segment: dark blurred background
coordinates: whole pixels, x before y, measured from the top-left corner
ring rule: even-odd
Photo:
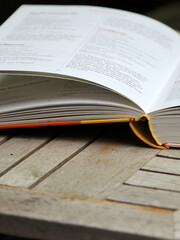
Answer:
[[[0,0],[0,25],[6,19],[22,4],[58,4],[56,5],[66,4],[90,5],[103,6],[132,11],[150,16],[156,18],[177,29],[180,29],[180,0],[90,0],[36,0]]]

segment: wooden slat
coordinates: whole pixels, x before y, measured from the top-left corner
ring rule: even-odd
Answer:
[[[166,157],[170,158],[179,159],[180,161],[180,150],[178,149],[170,149],[169,151],[165,150],[163,150],[159,153],[156,155],[162,157]]]
[[[10,136],[6,134],[4,135],[0,135],[0,145],[7,141],[8,140]]]
[[[18,134],[7,141],[1,145],[0,146],[0,176],[4,174],[9,168],[11,168],[18,163],[38,149],[45,144],[52,138],[53,132],[53,130],[51,135],[41,132],[41,134],[38,134],[38,129],[37,132],[33,129],[30,133],[30,130],[19,131],[19,134]]]
[[[180,161],[178,160],[171,159],[162,157],[156,157],[154,158],[142,167],[142,169],[147,170],[159,172],[162,172],[167,173],[180,175]]]
[[[171,175],[158,173],[151,172],[139,170],[131,177],[126,181],[126,184],[134,185],[138,186],[142,186],[152,188],[168,190],[175,191],[180,191],[180,177],[178,176]]]
[[[54,171],[54,168],[59,167],[65,162],[69,160],[72,156],[76,154],[89,144],[92,140],[97,134],[97,130],[92,132],[90,126],[89,128],[80,128],[85,131],[79,131],[79,128],[69,128],[69,132],[65,131],[56,138],[47,144],[38,151],[37,151],[32,155],[27,158],[20,164],[19,164],[0,178],[0,184],[6,185],[17,186],[29,187],[45,175],[50,173],[48,172]],[[27,149],[29,144],[25,143]],[[17,147],[17,140],[14,145]],[[33,138],[30,142],[33,141],[34,144],[34,139]],[[22,140],[20,143],[22,144]]]
[[[7,141],[13,136],[14,136],[15,132],[13,129],[13,131],[9,131],[9,129],[3,129],[5,130],[0,130],[0,145],[1,145]]]
[[[178,212],[177,210],[174,214],[174,235],[176,240],[179,240],[180,238],[180,209]]]
[[[134,173],[160,150],[147,148],[140,145],[136,145],[137,138],[130,134],[126,136],[120,134],[122,133],[116,129],[114,132],[110,131],[101,138],[96,141],[75,157],[69,162],[63,166],[37,186],[36,189],[45,191],[62,192],[75,195],[104,198],[115,189],[124,181]]]
[[[114,201],[117,201],[134,204],[157,207],[161,208],[176,209],[180,208],[180,193],[169,191],[169,192],[161,190],[155,189],[146,188],[127,185],[123,185],[121,186],[111,194],[107,198]]]
[[[114,240],[121,239],[125,240],[140,239],[151,239],[155,238],[164,239],[173,239],[173,232],[172,211],[156,209],[147,207],[133,206],[117,203],[108,202],[103,200],[87,199],[82,199],[82,200],[74,198],[68,199],[57,197],[59,196],[42,194],[31,191],[26,191],[22,189],[10,189],[0,188],[0,195],[1,196],[0,207],[1,211],[0,216],[0,232],[41,239],[62,240],[86,240],[93,239]]]

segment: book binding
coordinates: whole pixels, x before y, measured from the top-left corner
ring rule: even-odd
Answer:
[[[17,124],[0,125],[0,129],[20,128],[39,127],[58,126],[67,125],[71,125],[92,124],[113,123],[128,122],[132,130],[137,137],[150,146],[161,149],[169,149],[169,148],[168,144],[164,144],[160,143],[154,134],[151,126],[151,122],[149,116],[145,115],[141,115],[139,118],[135,119],[131,118],[113,119],[104,119],[90,120],[70,121],[50,122],[29,123]]]

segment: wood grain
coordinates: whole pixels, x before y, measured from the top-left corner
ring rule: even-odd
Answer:
[[[146,239],[146,237],[164,239],[172,239],[173,235],[172,216],[172,211],[166,210],[158,210],[153,208],[149,208],[136,206],[131,206],[124,204],[108,202],[101,200],[86,199],[82,200],[74,198],[69,199],[61,198],[55,195],[48,195],[44,193],[40,194],[32,191],[26,191],[22,189],[10,189],[0,188],[0,197],[1,195],[0,207],[1,211],[0,216],[0,232],[18,235],[18,234],[22,234],[23,236],[44,239],[80,240],[99,239],[107,240],[110,239],[114,240],[121,239],[125,240],[132,239]]]
[[[42,182],[35,189],[46,191],[59,192],[75,195],[103,198],[116,189],[129,177],[152,158],[159,150],[134,145],[134,139],[123,139],[122,135],[118,131],[114,132],[110,131],[102,137],[98,139],[63,166]]]
[[[59,167],[80,151],[97,135],[97,132],[93,133],[92,131],[83,131],[79,132],[79,128],[71,128],[68,133],[67,131],[62,133],[56,138],[51,141],[45,145],[37,151],[15,167],[9,171],[0,178],[0,184],[6,185],[17,186],[29,187],[44,176],[44,175],[49,174],[55,170],[53,169]],[[30,151],[30,146],[33,144],[38,145],[37,140],[32,139],[28,141],[23,144],[24,139],[20,139],[18,143],[16,138],[14,145],[17,150],[18,144]],[[31,143],[28,145],[29,141]]]
[[[156,155],[162,157],[166,157],[180,160],[180,153],[179,149],[170,149],[170,151],[164,150],[163,150],[159,153]]]
[[[1,134],[0,137],[0,145],[7,141],[10,137],[10,135],[4,134],[5,135]]]
[[[121,185],[118,189],[108,196],[108,199],[115,201],[117,201],[134,204],[149,206],[160,208],[175,209],[180,209],[180,194],[176,192],[159,190],[157,189],[153,189],[141,187],[126,185]]]
[[[180,175],[180,161],[178,160],[171,159],[162,157],[156,157],[152,159],[149,162],[143,166],[142,169],[147,170],[158,172],[170,173],[171,174]]]
[[[177,176],[165,174],[151,172],[139,170],[131,177],[126,181],[126,184],[140,186],[151,188],[161,189],[180,192],[180,185],[179,176]]]
[[[174,236],[176,240],[179,240],[180,238],[180,209],[178,212],[177,210],[174,214]]]
[[[156,239],[163,240],[173,240],[175,230],[176,240],[179,238],[179,213],[175,209],[180,209],[179,192],[179,180],[178,171],[179,161],[168,157],[155,157],[161,150],[147,147],[136,138],[126,125],[118,125],[90,126],[81,126],[57,128],[50,128],[26,130],[17,130],[13,132],[12,136],[0,134],[0,165],[4,166],[1,171],[0,184],[0,233],[32,238],[55,240],[144,240]]]
[[[17,135],[7,141],[1,145],[0,146],[0,157],[1,161],[0,176],[2,175],[8,170],[24,159],[38,149],[48,142],[48,141],[52,138],[48,136],[30,137],[23,135]]]

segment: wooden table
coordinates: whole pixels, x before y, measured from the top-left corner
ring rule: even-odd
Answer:
[[[115,124],[111,125],[72,126],[36,129],[2,130],[0,136],[0,234],[7,234],[32,238],[66,240],[83,240],[98,239],[102,240],[161,239],[180,239],[180,150],[162,150],[154,149],[147,146],[134,136],[127,124]]]

